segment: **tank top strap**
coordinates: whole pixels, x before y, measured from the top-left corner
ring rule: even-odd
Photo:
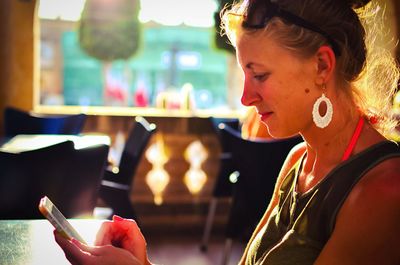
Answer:
[[[321,200],[321,211],[323,208],[324,214],[328,221],[327,234],[329,237],[334,228],[338,212],[352,189],[365,174],[369,170],[381,162],[387,159],[400,156],[400,148],[397,143],[390,141],[383,141],[366,149],[362,152],[351,157],[345,161],[329,173],[326,179],[322,185],[318,187],[319,191],[319,194],[324,194],[324,196]]]
[[[348,159],[353,151],[358,140],[361,134],[362,129],[364,124],[364,118],[365,117],[361,116],[360,117],[354,132],[346,149],[344,153],[341,161],[344,161]]]

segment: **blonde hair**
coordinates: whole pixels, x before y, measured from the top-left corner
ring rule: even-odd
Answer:
[[[384,34],[382,10],[377,4],[371,2],[360,8],[354,9],[341,5],[334,6],[326,0],[302,0],[298,1],[280,0],[279,6],[317,25],[329,34],[334,40],[338,42],[341,49],[341,55],[337,57],[337,74],[336,78],[340,86],[344,91],[354,102],[362,114],[370,118],[371,124],[387,138],[391,138],[394,129],[398,123],[393,115],[393,97],[396,91],[400,75],[399,69],[394,58],[388,50],[378,46],[376,40]],[[292,24],[288,24],[278,17],[273,17],[263,30],[250,30],[242,28],[242,23],[246,9],[247,1],[242,1],[226,7],[221,11],[221,33],[226,34],[234,47],[238,36],[243,33],[259,32],[275,38],[281,45],[289,50],[294,51],[297,56],[306,57],[313,55],[322,45],[329,45],[328,41],[321,35]]]
[[[383,26],[383,16],[379,16],[379,13],[384,11],[377,4],[370,4],[356,11],[357,12],[363,25],[367,32],[365,40],[367,49],[367,53],[365,66],[353,86],[353,93],[357,104],[363,113],[370,117],[376,117],[378,118],[374,126],[386,137],[390,138],[394,129],[398,123],[393,114],[393,99],[397,89],[400,76],[400,72],[395,60],[391,53],[386,49],[377,45],[378,38],[383,38],[385,30]]]

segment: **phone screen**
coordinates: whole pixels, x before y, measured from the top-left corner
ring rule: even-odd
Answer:
[[[39,209],[42,214],[43,214],[54,227],[58,232],[68,239],[74,238],[85,244],[87,243],[83,240],[83,239],[68,221],[65,217],[51,201],[47,196],[44,196],[40,201],[39,205]]]

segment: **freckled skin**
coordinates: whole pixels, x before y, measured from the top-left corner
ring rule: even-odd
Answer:
[[[244,80],[243,91],[241,101],[244,106],[254,106],[259,113],[272,113],[272,115],[265,115],[266,119],[262,120],[267,126],[270,134],[275,138],[288,137],[296,134],[300,131],[306,130],[312,126],[312,107],[315,100],[321,96],[321,90],[314,84],[317,77],[317,69],[316,65],[318,61],[316,57],[308,58],[304,58],[296,57],[272,39],[264,38],[263,35],[241,35],[237,42],[237,53],[238,61],[244,73]],[[303,92],[308,89],[308,94]],[[259,80],[259,76],[264,77]],[[303,115],[307,113],[310,115]]]

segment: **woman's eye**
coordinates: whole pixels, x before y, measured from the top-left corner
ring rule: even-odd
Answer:
[[[254,78],[255,79],[259,81],[261,81],[265,80],[268,76],[268,74],[266,73],[262,74],[257,74],[253,76]]]

